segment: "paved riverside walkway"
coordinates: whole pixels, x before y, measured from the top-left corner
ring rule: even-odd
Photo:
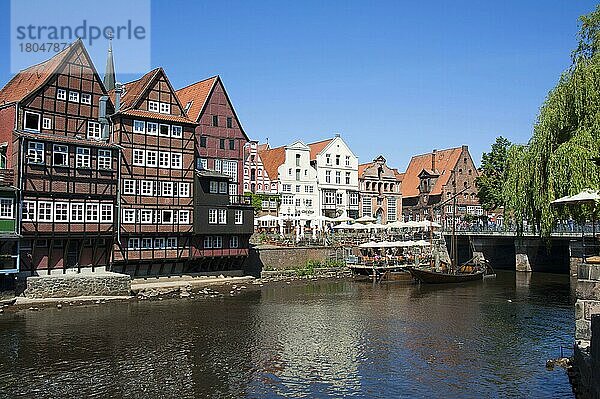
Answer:
[[[147,290],[164,289],[171,289],[189,286],[200,287],[204,287],[212,285],[220,285],[244,283],[251,283],[255,278],[251,276],[222,276],[224,275],[215,276],[183,275],[185,276],[167,277],[139,278],[134,278],[131,283],[131,288],[132,292],[136,293]]]

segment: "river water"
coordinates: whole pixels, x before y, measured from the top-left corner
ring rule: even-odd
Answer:
[[[0,314],[0,397],[47,398],[172,398],[344,398],[572,398],[571,389],[564,369],[545,370],[546,359],[559,356],[559,346],[573,342],[573,308],[568,276],[545,274],[524,275],[501,271],[496,279],[459,286],[439,287],[391,283],[378,285],[349,281],[319,281],[262,287],[233,297],[111,303],[81,307],[56,308]]]

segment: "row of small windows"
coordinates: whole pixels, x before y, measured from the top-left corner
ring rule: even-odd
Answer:
[[[336,170],[335,175],[335,184],[341,184],[341,172]],[[351,173],[349,172],[345,172],[345,182],[346,186],[351,184]],[[325,175],[325,183],[331,183],[331,172],[330,170],[326,170]]]
[[[123,209],[123,224],[130,224],[138,223],[143,224],[190,224],[190,210],[179,210],[165,209],[161,210],[147,209]]]
[[[40,120],[41,122],[41,128],[47,130],[52,129],[52,119],[48,117],[43,117],[43,119],[39,113],[29,111],[25,111],[24,116],[24,130],[28,131],[39,132],[41,131],[40,126]],[[98,122],[91,121],[87,121],[87,139],[101,140],[103,139],[102,134],[102,125]]]
[[[85,202],[87,203],[67,202],[35,201],[23,201],[22,212],[22,221],[52,222],[74,222],[78,223],[89,222],[112,223],[113,219],[113,203]]]
[[[154,101],[148,101],[148,111],[160,113],[165,114],[170,114],[171,112],[171,104],[169,103]]]
[[[182,153],[147,150],[138,149],[134,149],[132,163],[136,166],[141,166],[165,168],[178,169],[182,169]]]
[[[223,138],[219,138],[219,149],[226,149],[226,145],[228,140],[228,149],[231,150],[235,150],[235,139],[229,139],[227,140]],[[200,147],[205,148],[208,146],[208,137],[203,135],[204,136],[200,136]]]
[[[228,194],[228,183],[226,182],[210,181],[209,190],[210,194]]]
[[[344,192],[339,192],[328,190],[323,190],[323,204],[328,205],[343,205]],[[358,205],[359,200],[358,193],[354,192],[350,192],[348,195],[348,199],[349,205]]]
[[[373,192],[384,190],[382,191],[387,191],[394,192],[397,186],[393,183],[371,182],[368,181],[364,183],[365,185],[365,190],[368,191],[375,191]]]
[[[123,194],[132,195],[152,196],[175,197],[184,197],[182,198],[190,197],[190,183],[180,183],[165,181],[137,180],[125,179],[123,181]]]
[[[292,185],[290,184],[283,184],[282,187],[282,191],[285,192],[292,192]],[[307,193],[313,193],[314,191],[314,186],[312,185],[305,185],[304,188],[304,192]],[[302,186],[300,185],[295,185],[295,192],[299,194],[302,190],[301,191]]]
[[[310,208],[311,208],[313,204],[313,200],[309,198],[304,198],[303,201],[299,198],[294,198],[294,196],[290,195],[283,195],[282,198],[282,205],[290,205],[290,206],[294,205],[298,208],[303,203],[305,207]]]
[[[77,91],[69,90],[68,93],[68,102],[80,102],[83,104],[91,105],[92,99],[92,95],[88,93],[81,93]],[[56,94],[56,98],[59,100],[67,100],[67,89],[58,88]]]
[[[331,165],[332,163],[332,159],[331,154],[326,154],[326,163],[327,165]],[[350,167],[351,165],[351,161],[350,163],[351,157],[349,156],[345,156],[345,165],[346,167]],[[336,155],[335,158],[335,165],[338,166],[341,164],[341,157],[340,155]]]
[[[156,238],[148,237],[140,238],[132,237],[127,240],[128,244],[127,246],[129,250],[136,250],[143,249],[141,250],[156,249],[178,249],[178,241],[177,237],[170,237],[164,238],[160,237]]]
[[[45,144],[41,142],[28,141],[27,155],[28,163],[33,164],[46,164]],[[53,144],[52,150],[52,166],[69,167],[70,165],[69,149],[67,145]],[[75,167],[88,169],[92,167],[92,158],[91,149],[86,147],[76,147],[75,152]],[[101,170],[112,170],[112,151],[104,149],[97,149],[97,168]]]
[[[182,127],[178,125],[161,124],[154,122],[147,122],[138,120],[134,120],[133,127],[133,132],[136,133],[146,134],[152,136],[172,137],[177,138],[182,138]]]
[[[227,224],[227,209],[209,209],[208,216],[208,224]],[[234,224],[243,224],[243,210],[235,210],[234,217]]]
[[[205,236],[203,243],[204,249],[219,249],[223,247],[223,241],[222,236]],[[229,242],[229,248],[239,248],[239,236],[231,236]]]
[[[212,115],[212,126],[217,127],[219,126],[219,116],[217,115]],[[233,126],[233,121],[232,117],[226,117],[226,127],[228,128],[232,128]]]
[[[257,184],[253,183],[251,184],[251,188],[248,183],[244,183],[244,190],[246,191],[252,188],[253,193],[255,190],[262,191],[264,190],[267,191],[269,190],[269,183],[264,183],[264,185],[260,183]],[[276,190],[277,188],[277,183],[271,183],[270,188],[272,190]]]

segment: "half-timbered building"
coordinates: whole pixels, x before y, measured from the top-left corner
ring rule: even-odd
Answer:
[[[116,111],[111,117],[113,125],[113,141],[120,145],[119,218],[114,257],[115,269],[137,274],[142,273],[157,273],[161,274],[183,269],[185,263],[190,257],[191,238],[193,234],[193,193],[195,152],[194,133],[196,123],[188,118],[162,67],[149,72],[137,80],[116,88],[111,94],[115,101]]]
[[[25,69],[14,76],[0,92],[0,142],[7,142],[7,165],[15,172],[21,210],[18,230],[22,236],[21,249],[21,269],[39,273],[47,273],[75,271],[83,267],[104,268],[109,264],[112,248],[114,208],[116,204],[116,148],[109,143],[106,115],[113,112],[113,106],[90,58],[81,41],[77,40],[49,60]]]

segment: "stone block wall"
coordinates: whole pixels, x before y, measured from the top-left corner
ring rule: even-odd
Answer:
[[[575,339],[580,347],[588,347],[592,338],[591,319],[594,314],[600,314],[600,265],[579,263],[577,267],[577,279],[576,294],[577,300],[575,306],[576,329],[575,334]]]
[[[336,252],[335,248],[325,247],[270,247],[266,248],[256,247],[251,252],[249,259],[252,263],[252,269],[257,270],[264,271],[285,270],[294,269],[305,266],[308,261],[317,261],[321,262],[331,258]],[[340,260],[344,260],[343,253],[340,249],[338,253]]]
[[[24,294],[27,298],[34,299],[55,298],[59,298],[83,296],[129,296],[131,289],[131,279],[129,275],[114,273],[99,273],[97,274],[88,273],[84,274],[37,276],[28,277],[26,281],[26,287]]]

